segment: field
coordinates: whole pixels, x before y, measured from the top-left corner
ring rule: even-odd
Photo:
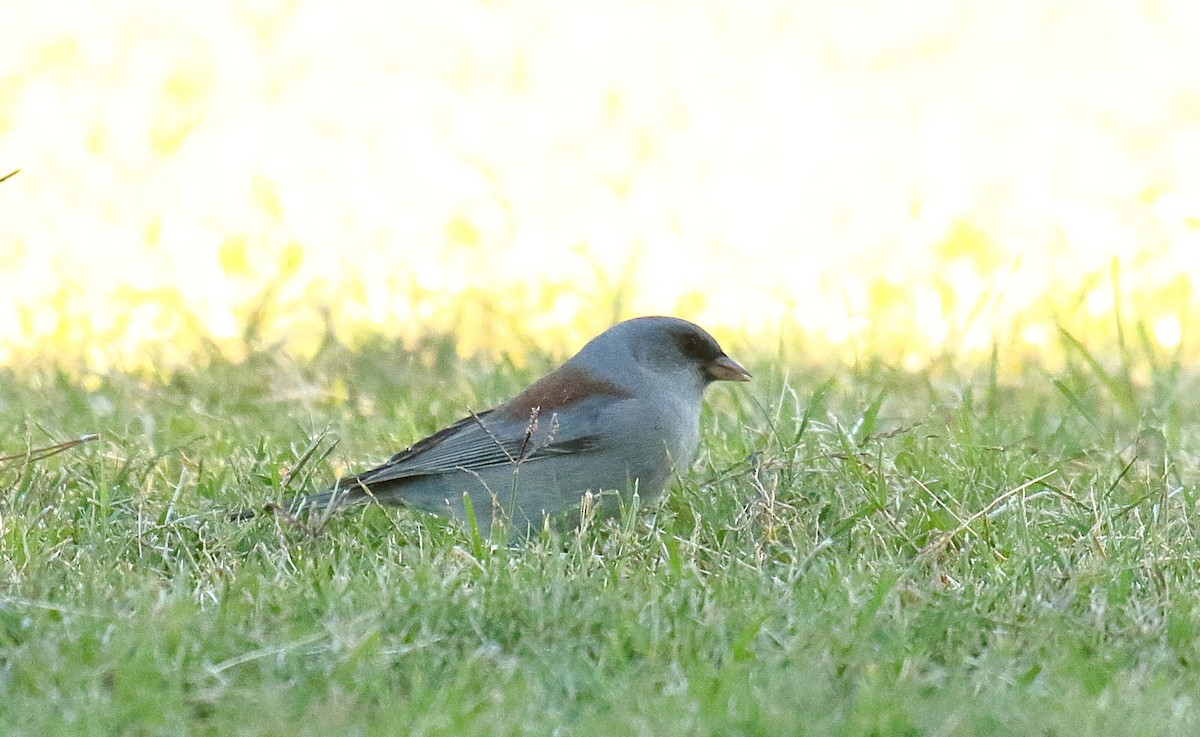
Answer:
[[[999,372],[1000,359],[967,369],[946,362],[916,372],[865,359],[856,364],[821,364],[796,345],[729,345],[757,379],[710,390],[701,458],[659,503],[571,535],[545,535],[521,547],[494,546],[438,519],[378,507],[303,525],[277,516],[231,524],[227,512],[321,487],[339,473],[376,461],[463,413],[502,400],[559,358],[537,354],[523,362],[458,358],[450,340],[428,339],[406,350],[382,338],[350,349],[333,342],[302,362],[251,349],[244,362],[230,363],[215,352],[196,367],[155,374],[95,373],[30,364],[0,368],[0,434],[11,457],[0,464],[0,733],[7,735],[176,734],[253,735],[677,735],[1192,735],[1200,728],[1200,580],[1196,575],[1198,374],[1130,329],[1111,352],[1093,353],[1066,333],[1059,335],[1063,366]],[[91,432],[100,438],[41,459],[25,452]]]
[[[116,3],[6,2],[0,12],[0,737],[12,735],[930,735],[1200,735],[1200,331],[1200,3],[1178,0],[1118,3],[651,0],[372,2],[313,0],[121,1]],[[319,490],[467,414],[507,398],[616,320],[643,314],[679,314],[710,329],[756,380],[709,391],[700,457],[660,501],[518,546],[497,545],[443,520],[379,507],[308,522],[270,514],[238,525],[228,514]]]

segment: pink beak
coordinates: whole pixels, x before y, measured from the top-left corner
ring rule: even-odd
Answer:
[[[751,374],[737,362],[725,355],[722,355],[705,366],[705,372],[712,380],[721,381],[738,381],[743,382],[751,380]]]

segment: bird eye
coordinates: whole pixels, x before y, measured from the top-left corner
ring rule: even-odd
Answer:
[[[687,356],[699,360],[709,360],[717,355],[720,351],[701,337],[692,333],[683,333],[676,336],[677,345],[682,353]]]

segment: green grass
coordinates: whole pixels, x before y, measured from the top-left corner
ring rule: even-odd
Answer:
[[[226,512],[322,487],[339,468],[360,468],[473,409],[504,399],[553,363],[457,362],[445,343],[431,341],[409,355],[383,342],[352,352],[334,345],[304,365],[256,352],[241,366],[222,363],[162,377],[102,376],[91,391],[71,372],[42,367],[0,369],[0,454],[18,453],[90,432],[101,438],[49,458],[0,462],[0,735],[428,735],[1195,735],[1200,727],[1200,583],[1197,542],[1200,399],[1195,372],[1131,345],[1109,361],[1063,333],[1067,367],[998,377],[986,368],[960,374],[952,365],[911,374],[878,362],[834,368],[735,347],[757,378],[751,385],[713,387],[705,416],[703,456],[660,504],[574,536],[538,538],[519,548],[493,547],[438,519],[374,508],[306,527],[271,518],[230,524]]]

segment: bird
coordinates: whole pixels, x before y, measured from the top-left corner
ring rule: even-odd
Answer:
[[[669,480],[692,464],[700,443],[699,422],[704,390],[715,381],[749,382],[752,374],[725,353],[712,335],[689,321],[675,317],[646,316],[617,323],[585,344],[573,357],[507,401],[487,411],[473,413],[415,443],[374,468],[340,479],[332,488],[294,501],[290,511],[338,509],[374,501],[432,512],[475,524],[480,535],[489,536],[498,520],[518,536],[527,536],[555,519],[577,519],[584,499],[591,499],[602,516],[611,516],[635,495],[647,503],[657,498]],[[234,519],[253,517],[253,510],[233,514]]]

